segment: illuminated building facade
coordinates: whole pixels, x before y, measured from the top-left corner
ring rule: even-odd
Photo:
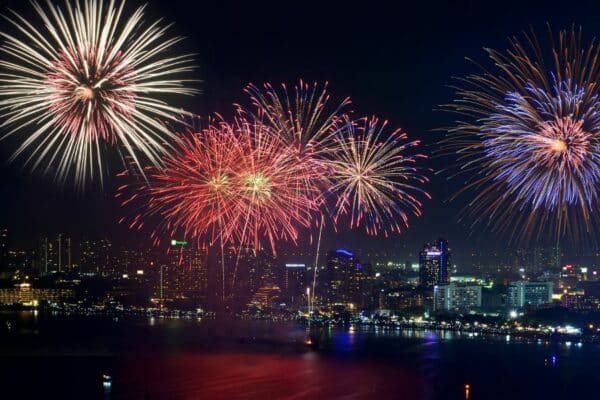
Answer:
[[[15,304],[26,305],[36,305],[41,301],[54,302],[65,301],[74,297],[74,290],[70,288],[34,288],[28,283],[22,283],[10,288],[0,288],[0,304],[5,305],[11,305]]]
[[[473,285],[465,284],[451,283],[449,284],[436,285],[434,288],[434,296],[433,307],[435,311],[468,311],[482,307],[482,287],[479,285]]]
[[[166,296],[171,299],[190,299],[196,301],[205,299],[207,292],[208,279],[207,270],[207,248],[196,246],[183,241],[178,242],[173,242],[168,251],[168,262],[165,268],[163,280],[166,291]]]
[[[428,306],[432,303],[431,295],[431,291],[420,288],[417,288],[410,286],[402,288],[397,288],[389,290],[384,290],[379,292],[378,303],[379,308],[383,309],[398,310],[405,310]]]
[[[553,284],[552,282],[541,282],[521,281],[511,282],[508,288],[507,297],[507,306],[512,309],[519,309],[528,306],[537,306],[550,303],[552,302]]]
[[[59,234],[56,241],[56,246],[57,266],[59,272],[68,272],[73,269],[72,250],[72,239],[64,234]]]
[[[280,289],[284,279],[282,268],[276,261],[275,257],[265,250],[257,250],[252,248],[240,247],[230,247],[225,249],[225,254],[217,259],[218,271],[216,274],[216,291],[219,295],[230,299],[235,309],[242,309],[252,302],[253,297],[261,288],[277,286]],[[223,260],[225,264],[225,295],[223,296],[222,264]]]
[[[250,305],[256,307],[264,309],[270,308],[276,306],[276,303],[280,298],[281,291],[279,286],[274,284],[267,284],[256,291],[252,296],[250,303]]]
[[[446,240],[441,238],[436,241],[425,245],[419,255],[419,282],[422,287],[432,287],[439,284],[444,284],[449,282],[449,277],[451,257],[451,253]]]
[[[370,306],[372,302],[371,290],[373,282],[373,276],[370,264],[361,264],[352,252],[344,249],[337,249],[339,250],[329,251],[327,255],[326,269],[323,275],[324,283],[323,288],[328,305],[343,305],[352,308],[366,308]]]
[[[285,263],[284,285],[285,293],[290,305],[299,306],[305,305],[306,301],[307,273],[306,265],[302,263]]]
[[[357,267],[357,263],[352,252],[342,249],[328,252],[325,275],[326,297],[327,303],[331,305],[336,304],[345,304],[351,302],[350,291],[352,276]]]
[[[39,269],[42,274],[47,274],[53,271],[58,271],[57,252],[56,246],[54,242],[47,237],[42,237],[40,241],[38,252],[38,261]]]

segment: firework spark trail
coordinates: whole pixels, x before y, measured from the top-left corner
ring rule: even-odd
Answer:
[[[336,149],[328,160],[332,174],[330,178],[332,183],[330,190],[336,199],[334,219],[337,223],[341,217],[349,215],[350,228],[364,227],[367,234],[388,236],[390,232],[399,232],[408,227],[410,215],[420,216],[422,204],[418,197],[422,195],[429,198],[428,194],[420,187],[429,180],[423,175],[424,170],[417,166],[417,160],[427,158],[421,154],[411,154],[411,149],[419,145],[419,140],[408,141],[406,134],[398,130],[386,133],[387,122],[382,123],[374,117],[354,121],[348,118],[341,122],[346,126],[336,138]]]
[[[303,164],[297,160],[290,148],[266,126],[257,121],[249,121],[239,116],[237,123],[238,150],[235,180],[235,184],[239,191],[239,196],[236,200],[238,219],[245,219],[243,224],[237,223],[231,225],[231,234],[242,245],[253,246],[256,250],[262,247],[261,238],[265,238],[274,254],[277,240],[288,240],[295,243],[298,237],[298,228],[310,226],[312,215],[318,211],[318,200],[320,196],[320,188],[313,186],[307,187],[303,190],[297,190],[301,183],[311,178]]]
[[[327,153],[331,151],[334,146],[333,139],[345,126],[337,123],[343,116],[343,112],[351,103],[350,98],[345,98],[339,103],[332,104],[331,97],[328,92],[328,83],[321,85],[317,83],[309,84],[300,79],[291,92],[286,84],[282,84],[279,90],[268,83],[264,84],[262,89],[255,85],[251,84],[246,87],[245,91],[248,95],[253,108],[238,107],[241,113],[252,116],[254,120],[268,127],[274,135],[278,136],[284,145],[290,148],[300,168],[304,169],[300,175],[303,179],[298,179],[297,191],[303,191],[313,195],[317,188],[329,186],[327,165],[323,161]],[[316,200],[321,203],[320,210],[326,207],[325,198],[321,197]],[[320,220],[320,211],[316,216],[315,221]]]
[[[397,232],[407,226],[409,215],[420,215],[419,195],[428,195],[418,187],[427,181],[416,162],[425,156],[409,152],[419,141],[408,141],[401,131],[386,132],[386,123],[380,124],[376,118],[353,121],[348,115],[338,115],[339,108],[321,120],[326,92],[311,91],[301,83],[302,89],[297,89],[295,102],[290,102],[288,95],[279,96],[274,92],[268,92],[261,105],[255,96],[255,114],[238,106],[232,123],[219,118],[179,143],[175,152],[164,160],[165,168],[150,167],[147,174],[149,185],[124,186],[121,191],[131,193],[124,197],[123,205],[139,201],[146,205],[130,226],[140,230],[148,219],[157,216],[164,222],[152,233],[155,239],[178,230],[186,235],[211,244],[218,238],[223,249],[225,243],[239,246],[233,273],[233,288],[242,248],[263,249],[267,246],[275,255],[278,242],[283,240],[296,243],[302,229],[310,229],[317,216],[319,231],[312,296],[314,296],[319,251],[326,216],[334,209],[331,220],[336,223],[349,213],[351,228],[362,227],[370,234]],[[266,106],[267,98],[278,106]]]
[[[231,182],[236,171],[237,143],[236,133],[231,125],[222,121],[209,122],[207,127],[197,132],[190,132],[182,136],[176,146],[174,153],[164,159],[162,168],[148,167],[146,173],[148,183],[143,180],[135,180],[119,188],[118,197],[122,198],[122,205],[134,204],[143,211],[137,214],[129,224],[132,229],[143,229],[146,219],[153,216],[159,216],[162,222],[152,231],[152,236],[157,244],[164,235],[171,237],[181,230],[184,235],[213,244],[217,238],[226,243],[230,240],[229,236],[224,236],[223,226],[231,224],[239,218],[232,199],[236,198],[237,190]]]
[[[318,270],[319,255],[321,243],[323,229],[324,223],[324,214],[321,214],[321,220],[319,226],[319,232],[317,240],[316,252],[315,257],[315,261],[313,273],[312,287],[311,294],[312,298],[309,298],[309,332],[310,330],[310,323],[313,307],[316,289],[316,285]]]
[[[279,136],[285,145],[292,149],[292,153],[303,170],[300,175],[303,179],[297,180],[297,194],[304,192],[312,195],[317,189],[321,194],[316,199],[316,211],[315,218],[319,231],[316,260],[318,262],[318,254],[323,226],[325,222],[324,216],[327,212],[326,189],[330,184],[328,165],[323,161],[327,153],[332,151],[334,138],[345,126],[338,124],[338,120],[342,118],[343,112],[351,102],[349,98],[345,98],[342,102],[333,106],[329,106],[331,99],[327,91],[327,83],[321,86],[317,83],[310,85],[301,80],[294,87],[292,97],[286,85],[282,84],[280,90],[275,89],[270,83],[264,84],[263,89],[251,84],[246,87],[245,91],[249,96],[255,110],[250,110],[239,107],[243,113],[251,115],[258,121],[267,125],[275,134]],[[312,296],[315,296],[314,286],[317,270],[315,265]]]
[[[303,155],[314,155],[328,150],[332,135],[339,126],[335,123],[342,117],[342,112],[351,102],[349,98],[345,98],[341,103],[333,107],[328,107],[330,96],[327,91],[327,83],[321,86],[317,83],[310,85],[301,80],[294,87],[294,96],[290,97],[286,84],[281,84],[281,90],[277,90],[269,83],[264,84],[263,91],[257,85],[249,84],[245,90],[255,108],[255,116],[258,120],[271,127],[280,137],[283,142],[292,147],[301,159]]]
[[[180,75],[193,69],[190,55],[171,56],[167,54],[183,39],[178,37],[166,38],[167,27],[161,27],[158,21],[143,27],[144,7],[140,7],[129,17],[124,16],[125,1],[84,0],[83,2],[66,0],[64,9],[47,2],[46,9],[33,0],[32,5],[46,30],[37,30],[33,23],[13,11],[3,17],[15,28],[15,33],[0,32],[4,42],[0,48],[3,57],[0,61],[0,116],[5,120],[0,127],[9,129],[5,137],[30,130],[11,158],[15,159],[28,152],[25,162],[34,170],[43,167],[46,173],[54,170],[55,177],[62,183],[72,175],[77,186],[83,187],[87,180],[99,179],[102,183],[105,168],[105,148],[117,145],[120,152],[134,161],[141,171],[140,156],[156,166],[169,149],[164,140],[174,139],[164,121],[179,121],[183,112],[170,106],[159,98],[164,94],[192,95],[196,91],[185,86],[191,81],[180,79]]]
[[[461,78],[462,87],[457,87],[457,100],[447,108],[452,111],[466,117],[460,120],[443,143],[446,150],[457,153],[462,166],[457,175],[467,174],[467,186],[456,195],[469,190],[478,190],[464,215],[474,217],[473,225],[484,223],[498,231],[508,231],[512,239],[525,239],[551,236],[556,241],[565,236],[577,239],[589,234],[598,221],[593,211],[598,207],[600,174],[600,101],[597,83],[600,77],[600,45],[593,43],[586,47],[582,46],[581,31],[572,30],[559,32],[558,40],[552,42],[550,64],[534,33],[524,35],[527,46],[512,38],[510,51],[506,53],[486,49],[497,69]]]
[[[135,216],[130,224],[132,229],[141,229],[149,216],[159,216],[164,221],[152,234],[157,241],[166,233],[173,236],[175,230],[180,230],[187,236],[207,241],[212,244],[221,236],[225,242],[259,249],[267,246],[275,253],[278,240],[297,241],[299,228],[309,226],[311,214],[317,211],[316,199],[320,194],[316,188],[311,192],[297,191],[298,181],[304,179],[305,170],[290,153],[290,149],[265,126],[253,121],[249,121],[239,116],[232,124],[224,121],[211,122],[199,132],[185,135],[176,146],[176,152],[163,160],[164,168],[148,167],[146,174],[149,184],[141,181],[120,187],[119,194],[123,205],[137,204],[142,206],[143,211]]]

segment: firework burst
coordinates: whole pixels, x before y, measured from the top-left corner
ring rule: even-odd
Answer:
[[[190,55],[172,56],[166,55],[182,38],[165,38],[167,28],[156,22],[144,28],[142,22],[145,7],[139,7],[129,18],[123,17],[125,1],[84,0],[83,2],[66,0],[64,10],[48,2],[46,9],[34,1],[32,4],[46,30],[37,30],[32,23],[13,11],[5,17],[15,30],[14,34],[0,32],[4,42],[0,50],[4,56],[0,61],[0,114],[4,119],[3,128],[10,127],[7,135],[27,132],[27,136],[15,152],[13,158],[29,153],[25,163],[36,169],[44,166],[46,172],[53,171],[58,181],[64,181],[71,175],[78,186],[83,186],[88,179],[102,179],[105,169],[105,147],[117,145],[119,151],[140,165],[139,156],[155,165],[159,165],[161,157],[168,149],[165,141],[173,137],[163,121],[178,121],[182,112],[158,99],[161,94],[191,94],[195,91],[185,86],[188,81],[179,79],[179,75],[192,69]]]
[[[281,84],[281,90],[277,90],[269,83],[264,84],[263,90],[252,84],[248,85],[245,90],[255,108],[257,119],[275,131],[283,142],[293,148],[300,158],[306,155],[313,155],[327,150],[327,146],[339,126],[336,122],[341,118],[342,111],[351,103],[349,98],[345,98],[341,103],[332,107],[328,107],[331,99],[327,91],[327,83],[321,86],[317,83],[310,85],[301,80],[294,87],[293,95],[291,97],[286,84]]]
[[[600,175],[600,102],[598,87],[600,47],[593,43],[586,47],[582,46],[581,32],[573,29],[569,31],[561,31],[551,48],[552,68],[548,68],[542,47],[533,33],[525,35],[527,47],[516,39],[511,40],[511,51],[503,53],[487,49],[488,54],[496,66],[496,70],[469,76],[461,80],[465,87],[457,89],[458,99],[449,107],[453,111],[472,118],[467,121],[459,121],[445,142],[446,148],[459,153],[463,171],[470,173],[466,189],[474,189],[478,191],[466,213],[476,215],[475,222],[485,221],[497,230],[509,230],[513,238],[540,237],[550,235],[555,241],[566,235],[575,238],[590,231],[595,219],[593,210],[598,206]]]
[[[329,190],[336,195],[335,220],[349,214],[350,228],[364,227],[367,234],[373,235],[382,234],[386,236],[391,232],[399,232],[408,227],[410,215],[421,216],[421,208],[420,195],[430,196],[420,188],[428,179],[422,174],[423,170],[416,165],[419,159],[426,158],[420,154],[411,154],[411,149],[419,145],[419,140],[409,141],[406,134],[398,130],[386,132],[387,122],[381,122],[376,118],[365,118],[354,121],[347,118],[342,122],[346,127],[340,130],[336,140],[336,150],[331,153],[328,162],[330,168],[332,185]]]
[[[328,84],[308,84],[300,79],[291,92],[286,84],[282,84],[279,90],[268,83],[264,84],[262,89],[255,85],[251,84],[246,87],[245,91],[249,96],[253,109],[238,107],[242,114],[252,116],[253,120],[269,129],[273,135],[277,136],[283,145],[288,147],[291,151],[290,155],[296,159],[297,166],[296,170],[300,179],[296,179],[297,186],[296,190],[307,195],[313,195],[317,192],[324,193],[322,188],[329,185],[327,166],[322,161],[335,146],[333,140],[338,132],[344,128],[344,124],[338,124],[346,107],[351,103],[350,98],[345,98],[338,104],[332,104],[331,97],[327,90]],[[325,206],[324,197],[320,196],[315,200],[321,203],[321,209]]]
[[[141,180],[121,187],[118,194],[124,206],[134,203],[144,211],[134,217],[129,227],[141,230],[148,219],[158,217],[161,221],[152,234],[156,242],[166,235],[170,236],[183,231],[186,237],[195,238],[199,241],[213,243],[217,238],[226,243],[258,249],[268,245],[275,254],[277,240],[297,240],[298,228],[309,225],[309,216],[316,208],[315,200],[318,194],[295,190],[304,170],[290,154],[290,150],[277,136],[271,135],[268,128],[255,121],[249,121],[239,116],[232,124],[221,120],[217,123],[212,122],[198,132],[185,135],[176,147],[176,151],[164,160],[164,168],[148,167],[146,173],[148,184]]]
[[[174,237],[181,233],[188,237],[192,237],[211,244],[218,238],[226,241],[230,238],[223,235],[224,226],[235,220],[233,199],[237,197],[237,192],[231,183],[235,172],[235,159],[237,143],[233,127],[222,121],[210,124],[198,132],[190,132],[181,136],[172,155],[163,160],[164,167],[146,167],[146,179],[131,179],[129,183],[119,188],[117,197],[121,199],[124,206],[134,205],[134,209],[142,209],[142,213],[136,214],[130,223],[130,229],[142,230],[147,220],[155,216],[160,220],[152,233],[155,243],[159,244],[162,237]]]
[[[289,240],[295,243],[298,238],[298,228],[310,226],[311,216],[317,212],[321,193],[320,188],[315,186],[303,186],[305,182],[312,180],[314,169],[309,169],[299,161],[292,150],[278,135],[274,135],[268,126],[254,120],[249,121],[239,117],[237,121],[237,136],[238,140],[235,185],[240,195],[235,199],[237,216],[236,223],[231,224],[230,234],[242,245],[250,245],[256,248],[262,248],[261,239],[265,239],[275,254],[277,240]]]

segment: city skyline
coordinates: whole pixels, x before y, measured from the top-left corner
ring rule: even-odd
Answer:
[[[56,0],[4,0],[0,6],[0,352],[0,398],[115,399],[412,399],[435,400],[594,398],[600,354],[600,103],[600,5],[587,0],[572,3],[462,0],[451,2],[232,1]]]

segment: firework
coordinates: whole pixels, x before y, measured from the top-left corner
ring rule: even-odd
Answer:
[[[246,87],[245,91],[249,96],[253,109],[237,106],[244,115],[251,115],[255,121],[267,127],[273,135],[277,135],[282,144],[290,148],[292,157],[296,158],[298,168],[304,170],[298,174],[302,179],[297,180],[297,191],[303,191],[307,195],[311,195],[329,185],[327,167],[322,161],[335,145],[332,141],[335,136],[344,125],[336,123],[342,118],[344,109],[351,103],[350,98],[345,98],[338,104],[331,105],[331,98],[327,90],[328,83],[321,85],[317,83],[311,85],[300,80],[291,93],[284,83],[278,91],[269,83],[264,84],[262,91],[258,86],[251,84]],[[321,203],[320,209],[325,206],[324,197],[320,197],[314,200]]]
[[[118,196],[125,206],[135,202],[134,208],[144,210],[135,216],[130,223],[130,228],[139,230],[143,228],[147,219],[157,215],[160,221],[152,232],[152,236],[158,245],[162,236],[175,237],[178,233],[212,243],[218,238],[228,240],[223,234],[224,227],[236,219],[233,213],[232,199],[236,198],[237,192],[231,184],[235,170],[235,159],[237,143],[233,127],[222,121],[215,123],[209,123],[207,127],[197,132],[190,132],[181,136],[172,154],[163,160],[164,167],[147,167],[145,175],[147,180],[133,179],[127,184],[118,189]]]
[[[266,83],[263,90],[252,84],[248,85],[245,90],[255,108],[254,114],[259,121],[273,129],[284,143],[292,147],[301,159],[304,155],[316,154],[327,150],[327,145],[339,126],[336,122],[341,118],[341,114],[345,107],[350,104],[350,99],[346,98],[337,106],[329,107],[330,97],[327,91],[327,83],[321,86],[317,83],[310,85],[300,80],[298,84],[294,86],[293,96],[290,96],[286,85],[282,84],[279,92],[271,84]]]
[[[240,116],[232,124],[221,120],[217,123],[212,122],[198,132],[185,135],[176,147],[176,152],[163,160],[164,168],[149,167],[146,172],[148,184],[143,181],[134,182],[120,188],[119,195],[123,200],[123,205],[134,203],[144,211],[134,217],[129,227],[141,230],[147,220],[155,216],[161,220],[152,235],[157,242],[166,234],[171,237],[177,232],[183,232],[188,237],[212,243],[217,239],[227,243],[259,249],[267,245],[275,252],[277,240],[297,240],[299,227],[308,226],[310,213],[314,212],[317,193],[310,194],[296,189],[304,171],[291,155],[290,150],[277,136],[271,135],[268,128],[255,121],[249,121]]]
[[[412,154],[411,149],[419,145],[419,140],[409,141],[406,134],[398,130],[386,132],[387,122],[381,122],[376,118],[365,118],[354,121],[347,118],[342,122],[346,128],[341,130],[336,139],[336,150],[332,152],[328,161],[331,169],[331,192],[335,194],[335,221],[348,214],[351,228],[364,227],[367,234],[373,235],[382,234],[386,236],[391,232],[398,232],[408,227],[410,215],[421,216],[421,203],[419,199],[420,195],[430,196],[420,188],[428,180],[417,165],[418,160],[426,157],[420,154]]]
[[[10,127],[7,136],[19,132],[27,136],[21,143],[12,158],[28,153],[25,163],[36,169],[44,165],[46,173],[52,171],[60,182],[71,176],[80,187],[89,179],[102,179],[106,166],[104,160],[106,147],[113,146],[140,166],[140,157],[157,166],[169,147],[164,142],[173,137],[164,121],[178,121],[181,111],[166,104],[158,97],[163,94],[191,94],[195,91],[184,86],[189,82],[179,79],[179,75],[192,69],[190,55],[171,56],[167,55],[182,38],[165,38],[167,27],[161,27],[157,21],[143,28],[144,7],[140,7],[128,18],[124,16],[125,1],[85,0],[81,3],[66,0],[64,10],[48,2],[46,9],[34,1],[33,6],[46,30],[37,30],[33,24],[13,11],[5,17],[15,30],[15,34],[1,32],[4,42],[0,50],[4,56],[0,61],[0,114],[4,119],[2,127]]]
[[[576,237],[591,230],[594,210],[598,205],[598,189],[600,181],[600,103],[598,88],[600,46],[593,44],[582,48],[581,31],[561,31],[551,48],[551,63],[547,62],[541,46],[534,33],[525,35],[527,47],[516,39],[511,40],[511,50],[506,53],[487,50],[497,69],[469,76],[462,80],[465,88],[458,88],[458,99],[449,107],[453,111],[471,117],[471,121],[459,121],[445,142],[446,148],[459,153],[463,172],[469,173],[466,189],[479,190],[466,213],[476,215],[475,223],[485,221],[497,230],[510,232],[512,238],[522,238],[551,236],[555,241],[566,235]]]
[[[309,186],[299,189],[306,182],[314,178],[308,174],[314,172],[299,161],[292,150],[278,135],[274,135],[269,127],[257,121],[249,121],[240,117],[237,121],[237,169],[235,179],[235,184],[240,196],[236,199],[237,223],[231,224],[230,234],[242,245],[247,244],[261,249],[261,239],[265,239],[274,253],[277,240],[288,240],[296,242],[299,228],[309,226],[313,213],[317,212],[321,191],[317,186]]]

